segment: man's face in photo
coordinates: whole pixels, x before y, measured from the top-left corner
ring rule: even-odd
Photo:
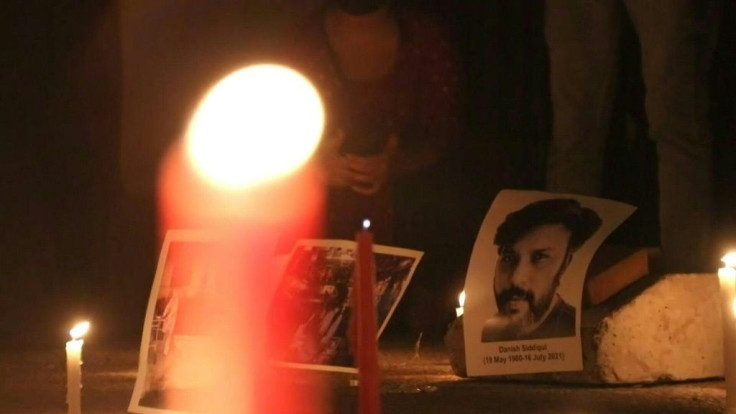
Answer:
[[[569,262],[569,246],[570,233],[562,224],[545,224],[533,229],[518,239],[514,244],[501,247],[495,273],[494,290],[498,307],[500,313],[522,323],[534,323],[543,316],[551,304],[557,289],[559,281]]]

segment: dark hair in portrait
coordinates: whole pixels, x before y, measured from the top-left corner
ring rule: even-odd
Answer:
[[[498,228],[493,243],[500,247],[511,245],[533,229],[546,224],[561,224],[570,231],[569,249],[574,252],[594,233],[599,229],[602,222],[598,214],[592,209],[583,207],[576,199],[547,199],[534,202],[517,211],[510,213]]]

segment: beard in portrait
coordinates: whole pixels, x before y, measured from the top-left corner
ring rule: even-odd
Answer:
[[[561,280],[565,275],[576,251],[600,228],[601,219],[593,209],[583,207],[577,200],[564,198],[537,201],[507,215],[504,221],[498,226],[494,239],[498,255],[494,271],[493,287],[498,312],[484,322],[481,341],[488,342],[535,339],[574,336],[576,332],[576,309],[562,298],[558,292]]]

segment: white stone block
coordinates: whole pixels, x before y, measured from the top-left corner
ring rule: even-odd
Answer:
[[[617,383],[653,382],[660,380],[684,380],[723,376],[723,336],[718,277],[710,274],[678,274],[667,276],[644,291],[629,303],[602,320],[597,331],[597,355],[596,362],[602,382]]]

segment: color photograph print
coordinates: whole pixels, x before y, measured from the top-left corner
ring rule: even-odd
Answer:
[[[291,367],[343,372],[357,372],[350,344],[350,322],[353,310],[351,297],[357,244],[353,241],[339,240],[302,240],[294,247],[275,293],[269,313],[269,349],[278,365]],[[377,311],[378,337],[383,331],[410,281],[423,253],[418,251],[378,245],[374,245],[375,267],[376,271],[375,300]]]
[[[202,400],[196,398],[213,384],[211,365],[203,359],[212,354],[209,327],[213,316],[210,307],[217,282],[212,257],[219,245],[213,235],[200,231],[174,230],[167,233],[160,255],[145,319],[139,361],[139,370],[129,408],[130,413],[179,413],[202,412],[188,402]],[[171,406],[177,403],[183,406]]]
[[[481,226],[472,252],[465,283],[466,299],[463,320],[467,371],[469,376],[504,375],[525,373],[575,371],[583,368],[580,335],[581,306],[585,276],[593,255],[610,233],[632,214],[635,208],[627,204],[598,198],[567,194],[557,194],[533,191],[503,190],[494,200]]]

